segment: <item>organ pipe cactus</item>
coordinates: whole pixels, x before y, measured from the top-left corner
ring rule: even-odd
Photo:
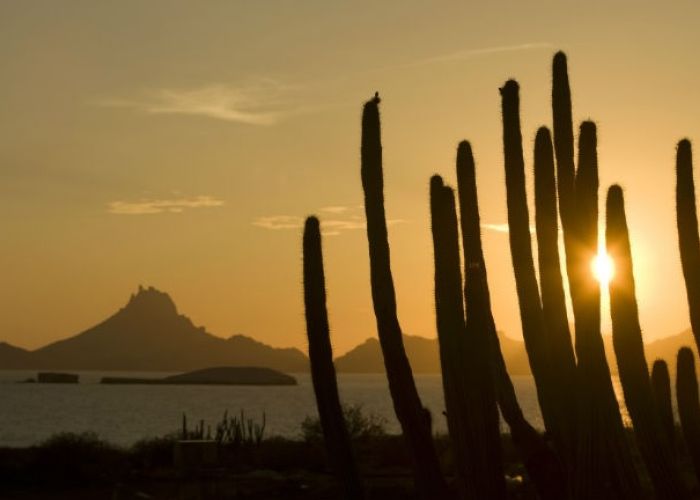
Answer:
[[[435,265],[435,297],[438,335],[449,432],[459,481],[460,498],[477,498],[504,499],[506,495],[500,444],[499,421],[489,361],[489,349],[485,331],[467,327],[465,323],[457,222],[454,195],[451,189],[445,186],[440,176],[433,176],[430,185],[431,212]]]
[[[513,80],[509,80],[501,89],[503,125],[503,139],[509,234],[509,239],[524,340],[530,364],[537,389],[538,399],[547,431],[558,435],[557,427],[559,422],[555,408],[557,402],[554,398],[548,364],[548,356],[544,333],[545,327],[531,246],[529,215],[526,196],[525,173],[520,126],[518,84]]]
[[[588,268],[598,250],[598,181],[597,142],[595,123],[585,122],[581,125],[579,140],[579,163],[575,179],[576,211],[574,215],[575,248],[573,266],[569,276],[575,318],[578,390],[579,394],[579,432],[576,462],[577,477],[575,486],[577,497],[582,498],[598,497],[627,498],[638,498],[641,494],[640,485],[626,437],[619,407],[613,387],[600,329],[600,288]],[[598,482],[591,481],[591,477],[601,478]]]
[[[422,405],[404,348],[401,328],[397,317],[395,293],[391,271],[388,235],[384,206],[381,135],[379,111],[380,98],[376,95],[364,105],[362,117],[361,160],[361,174],[364,196],[370,263],[370,276],[372,296],[377,328],[394,409],[402,429],[413,462],[416,486],[419,496],[426,498],[443,498],[446,494],[446,487],[432,438],[429,413]]]
[[[557,52],[553,59],[552,71],[553,75],[552,84],[553,134],[556,158],[557,176],[557,187],[560,204],[559,208],[564,232],[564,239],[567,256],[571,253],[572,239],[573,234],[571,230],[574,225],[575,200],[574,195],[575,166],[574,159],[574,141],[571,98],[566,55],[562,52]],[[567,269],[572,268],[567,262]]]
[[[667,364],[664,360],[658,359],[654,361],[652,369],[651,380],[652,388],[657,415],[658,415],[668,442],[672,450],[676,450],[676,436],[674,418],[672,406],[671,386],[670,377]]]
[[[633,423],[637,442],[658,498],[668,500],[690,498],[679,471],[655,407],[644,349],[636,299],[631,251],[622,190],[619,186],[615,185],[608,190],[607,205],[606,244],[608,253],[616,264],[616,276],[609,282],[610,301],[613,335],[613,343],[626,404]]]
[[[541,497],[545,500],[566,498],[566,478],[562,471],[562,463],[543,438],[524,417],[516,396],[511,379],[506,369],[492,312],[486,268],[481,241],[480,222],[474,161],[471,146],[466,140],[459,144],[457,154],[457,174],[465,268],[464,298],[469,326],[478,335],[485,335],[491,350],[490,362],[499,406],[504,419],[510,428],[511,437],[520,454],[529,474]]]
[[[700,400],[698,392],[698,385],[693,351],[689,347],[684,347],[679,350],[677,357],[677,368],[676,391],[678,409],[684,441],[693,463],[696,476],[700,482]]]
[[[326,304],[326,297],[321,238],[318,219],[310,216],[305,223],[303,239],[303,266],[305,313],[309,346],[309,356],[313,386],[326,448],[329,460],[347,498],[355,500],[364,498],[363,487],[359,476],[343,414],[338,391],[335,368],[333,364]]]
[[[547,349],[550,369],[556,376],[551,377],[553,396],[559,403],[555,408],[559,425],[555,430],[559,434],[552,436],[562,453],[570,460],[574,451],[575,417],[575,393],[572,389],[576,382],[576,365],[567,316],[565,295],[559,258],[557,204],[553,150],[550,131],[545,127],[541,127],[536,134],[534,157],[535,201],[535,221],[537,241],[540,283]]]
[[[698,224],[693,174],[691,142],[684,138],[678,143],[676,163],[676,210],[678,235],[682,268],[685,281],[691,325],[696,344],[700,350],[700,237],[698,231]]]

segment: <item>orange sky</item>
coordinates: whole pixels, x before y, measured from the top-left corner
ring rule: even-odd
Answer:
[[[601,186],[619,182],[625,188],[643,330],[647,340],[679,332],[689,324],[677,247],[674,206],[674,156],[677,139],[700,137],[698,3],[681,1],[662,8],[657,2],[443,2],[440,6],[420,1],[353,2],[186,2],[182,1],[50,2],[6,2],[0,5],[0,96],[0,226],[3,236],[0,248],[0,339],[29,349],[80,332],[121,307],[140,283],[170,292],[182,312],[220,337],[242,332],[272,345],[305,347],[301,282],[301,220],[313,212],[325,222],[324,246],[333,344],[341,353],[374,334],[359,169],[360,114],[362,103],[378,89],[382,96],[386,198],[400,318],[405,332],[434,337],[432,262],[428,204],[428,178],[435,171],[454,184],[454,157],[458,140],[470,139],[476,156],[483,223],[498,226],[506,221],[498,87],[511,76],[520,81],[524,144],[528,163],[537,126],[550,123],[550,58],[558,48],[568,52],[575,120],[592,118],[598,122]],[[497,324],[511,336],[521,336],[506,233],[486,228],[483,235]]]

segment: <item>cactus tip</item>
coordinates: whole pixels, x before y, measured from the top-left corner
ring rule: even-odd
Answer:
[[[501,94],[503,95],[507,93],[513,93],[517,94],[518,90],[519,90],[519,86],[518,82],[514,79],[509,79],[504,85],[504,86],[499,89]]]

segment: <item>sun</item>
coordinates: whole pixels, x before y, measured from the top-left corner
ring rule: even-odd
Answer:
[[[607,286],[613,277],[615,272],[613,260],[607,253],[601,252],[595,256],[591,263],[591,270],[596,280],[603,286]]]

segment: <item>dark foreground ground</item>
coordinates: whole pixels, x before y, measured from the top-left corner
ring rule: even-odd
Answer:
[[[30,448],[0,448],[0,498],[5,499],[167,499],[332,499],[341,497],[329,472],[322,442],[267,438],[257,444],[221,446],[218,464],[201,468],[177,467],[173,457],[174,438],[162,438],[143,441],[128,449],[114,447],[90,435],[60,435],[39,446]],[[357,453],[370,498],[385,500],[413,498],[409,460],[402,440],[399,436],[381,436],[356,442]],[[535,498],[522,469],[511,455],[507,472],[514,500]],[[452,466],[445,438],[438,438],[437,442],[446,471]]]
[[[30,448],[0,448],[0,498],[5,499],[140,499],[215,500],[222,499],[333,499],[341,497],[328,470],[322,442],[268,438],[257,444],[248,443],[221,447],[217,465],[198,468],[176,466],[173,457],[174,437],[145,440],[129,449],[116,448],[90,435],[60,435],[39,446]],[[392,500],[414,498],[408,458],[402,439],[397,436],[381,436],[356,442],[357,453],[370,499]],[[533,488],[515,454],[508,437],[504,436],[504,448],[510,498],[527,500],[536,498]],[[438,437],[437,444],[445,471],[451,470],[451,459],[446,440]],[[689,484],[695,484],[690,465],[686,462]]]

